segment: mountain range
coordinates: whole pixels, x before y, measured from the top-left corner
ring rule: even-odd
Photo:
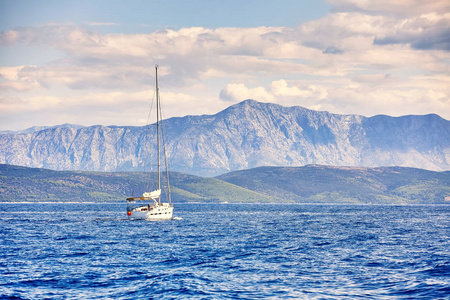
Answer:
[[[215,176],[233,171],[248,169],[263,166],[277,166],[294,167],[312,164],[343,166],[363,166],[367,167],[396,166],[412,167],[438,171],[450,170],[450,122],[434,114],[393,117],[381,115],[370,117],[334,114],[327,112],[310,110],[299,106],[285,107],[275,104],[246,100],[213,115],[190,116],[171,118],[164,121],[164,130],[170,170],[202,176]],[[66,125],[18,132],[0,132],[0,163],[57,170],[116,171],[132,171],[155,170],[147,163],[155,157],[154,134],[149,130],[153,126],[91,126]]]

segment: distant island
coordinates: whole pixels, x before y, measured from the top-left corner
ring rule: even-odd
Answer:
[[[197,176],[176,172],[170,174],[174,202],[183,203],[195,202],[206,203],[349,203],[358,204],[450,204],[450,172],[437,172],[414,168],[396,167],[367,168],[357,167],[339,167],[316,165],[310,165],[302,167],[262,167],[227,173],[214,178]],[[59,171],[0,164],[0,202],[125,202],[125,197],[133,193],[138,194],[143,192],[147,185],[146,176],[139,172],[98,172],[76,171]]]

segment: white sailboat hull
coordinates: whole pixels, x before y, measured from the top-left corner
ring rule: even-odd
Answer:
[[[146,205],[140,206],[128,211],[128,215],[129,219],[144,220],[167,220],[172,219],[173,215],[173,206],[169,204],[165,203],[160,204]]]

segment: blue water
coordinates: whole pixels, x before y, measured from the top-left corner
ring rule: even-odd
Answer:
[[[295,205],[183,204],[175,205],[175,216],[182,219],[155,222],[126,220],[126,204],[0,204],[0,231],[1,243],[0,266],[0,299],[180,299],[396,299],[429,299],[450,298],[450,206],[365,206],[343,205]]]

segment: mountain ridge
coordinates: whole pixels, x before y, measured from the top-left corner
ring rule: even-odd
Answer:
[[[65,124],[56,125],[52,126],[34,126],[21,130],[10,130],[0,131],[0,134],[27,134],[36,132],[48,129],[55,128],[73,128],[77,129],[85,127],[87,127],[82,125],[65,123]]]
[[[276,104],[245,100],[213,115],[188,116],[171,118],[164,121],[164,130],[166,138],[166,148],[169,155],[170,170],[204,176],[214,176],[232,171],[270,165],[275,166],[301,166],[309,164],[360,166],[370,167],[399,165],[439,171],[450,170],[450,122],[435,114],[394,117],[382,115],[367,117],[356,115],[344,115],[310,110],[300,106],[286,107]],[[154,137],[147,129],[152,126],[105,126],[98,125],[86,127],[54,127],[31,133],[15,134],[0,134],[0,163],[63,170],[118,171],[142,171],[149,167],[146,162],[154,159],[154,146],[147,146]]]

